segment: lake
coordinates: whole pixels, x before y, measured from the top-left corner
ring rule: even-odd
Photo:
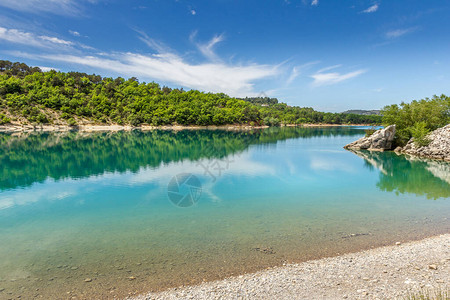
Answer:
[[[301,128],[297,127],[242,131],[208,130],[107,132],[87,133],[83,132],[0,134],[0,298],[112,298],[227,277],[280,265],[413,240],[450,231],[450,163],[399,156],[390,152],[347,151],[341,147],[365,135],[364,127]]]

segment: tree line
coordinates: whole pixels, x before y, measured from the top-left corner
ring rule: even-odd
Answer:
[[[85,123],[115,124],[136,126],[146,124],[155,126],[176,124],[183,125],[219,125],[238,124],[278,126],[282,124],[324,123],[337,124],[376,124],[381,122],[381,116],[368,116],[353,114],[331,113],[318,112],[313,109],[287,105],[274,98],[259,99],[255,98],[241,99],[230,97],[222,93],[209,93],[192,90],[174,89],[154,83],[140,82],[134,77],[128,79],[103,77],[99,75],[76,72],[61,72],[53,70],[44,73],[38,67],[30,67],[23,63],[1,60],[0,65],[0,124],[16,121],[23,123],[36,124],[56,123],[74,125]]]

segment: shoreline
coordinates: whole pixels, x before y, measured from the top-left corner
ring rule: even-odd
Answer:
[[[85,132],[108,131],[112,132],[123,131],[142,130],[140,131],[163,130],[171,130],[175,131],[186,130],[200,130],[204,129],[209,130],[249,130],[269,128],[269,126],[231,125],[213,125],[203,126],[191,125],[193,126],[175,125],[154,126],[146,125],[141,126],[115,125],[95,125],[97,124],[73,126],[61,125],[19,125],[9,124],[7,125],[0,125],[0,132],[8,133],[23,132],[59,132],[76,131]],[[360,124],[299,124],[301,125],[293,124],[286,124],[279,127],[325,127],[372,126],[374,125]]]
[[[125,298],[130,300],[163,299],[365,299],[404,299],[409,295],[419,292],[449,292],[450,266],[450,233],[445,234],[405,243],[382,247],[294,264],[289,264],[243,275],[230,277],[222,280],[207,282],[197,285],[172,288],[162,292],[151,293]]]

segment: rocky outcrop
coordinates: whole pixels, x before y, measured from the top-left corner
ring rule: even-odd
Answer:
[[[344,146],[345,149],[364,150],[370,150],[379,151],[392,150],[395,133],[396,129],[395,125],[391,125],[383,129],[378,130],[368,137],[363,137],[356,141]]]
[[[414,139],[410,140],[404,148],[399,147],[395,149],[396,152],[401,153],[422,157],[437,159],[441,159],[446,161],[450,161],[450,124],[445,126],[437,129],[429,134],[427,137],[431,142],[426,146],[419,147],[414,143]]]

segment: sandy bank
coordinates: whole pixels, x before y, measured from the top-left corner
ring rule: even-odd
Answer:
[[[210,282],[195,286],[175,288],[159,293],[153,293],[132,298],[136,300],[145,299],[401,299],[411,292],[423,290],[448,290],[450,281],[450,233],[415,242],[373,249],[361,252],[347,254],[336,257],[310,261],[298,264],[292,264],[218,281]]]

